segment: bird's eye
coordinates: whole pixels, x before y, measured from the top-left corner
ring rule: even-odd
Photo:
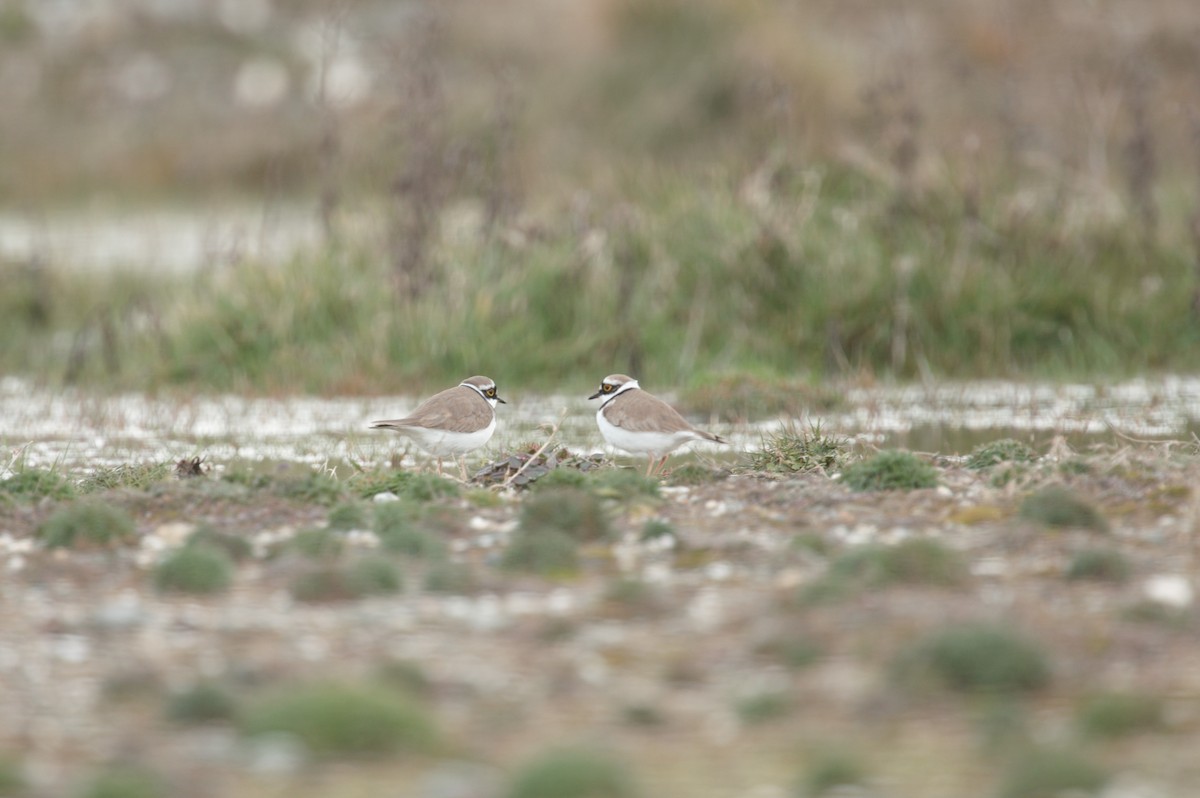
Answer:
[[[613,388],[613,386],[609,384],[606,384],[602,386],[602,388],[603,392],[608,393],[612,392]]]
[[[486,391],[486,396],[493,399],[496,395],[496,388],[491,388]]]

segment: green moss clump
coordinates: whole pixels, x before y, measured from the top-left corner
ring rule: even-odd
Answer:
[[[1107,692],[1089,696],[1081,703],[1076,714],[1076,724],[1084,735],[1090,737],[1114,738],[1144,731],[1158,730],[1164,727],[1164,709],[1162,700],[1154,695],[1124,692]]]
[[[843,470],[843,481],[850,488],[857,491],[890,490],[907,490],[936,487],[938,482],[936,469],[910,452],[895,450],[883,451],[871,458],[852,464]]]
[[[1071,580],[1087,580],[1120,583],[1127,581],[1132,573],[1132,566],[1127,557],[1115,549],[1099,548],[1089,548],[1077,552],[1068,565],[1064,576]]]
[[[628,769],[607,755],[587,750],[560,750],[549,752],[527,764],[516,773],[504,794],[505,798],[637,798],[642,795]]]
[[[1003,627],[981,624],[969,624],[949,628],[935,633],[900,655],[896,670],[902,677],[920,680],[929,677],[958,692],[1019,693],[1036,691],[1048,684],[1051,675],[1048,660],[1042,649],[1033,642]]]
[[[428,752],[436,746],[437,736],[433,721],[423,709],[394,690],[377,686],[329,683],[293,687],[279,692],[249,708],[242,725],[248,735],[279,732],[294,735],[314,753],[323,756],[381,756],[404,752]]]
[[[578,544],[575,539],[563,531],[552,528],[537,527],[530,529],[519,529],[514,535],[501,560],[502,567],[508,570],[528,572],[547,577],[558,577],[574,574],[579,568]]]
[[[1054,748],[1033,748],[1015,755],[1008,764],[1004,778],[997,794],[998,798],[1056,798],[1063,795],[1095,795],[1107,784],[1108,776],[1101,768],[1074,751]]]
[[[524,501],[520,516],[520,530],[525,532],[556,531],[578,541],[593,541],[607,539],[611,533],[608,515],[601,501],[589,491],[570,488],[537,490]]]
[[[864,785],[867,778],[867,770],[860,756],[846,750],[832,750],[822,752],[809,763],[801,784],[800,795],[816,798],[827,794],[836,789]]]
[[[1019,510],[1020,517],[1051,527],[1062,528],[1081,528],[1101,532],[1108,532],[1108,523],[1095,507],[1064,487],[1058,486],[1048,486],[1026,497]]]
[[[134,542],[136,538],[134,520],[121,508],[102,502],[85,500],[70,504],[52,515],[39,527],[37,534],[48,548],[68,547],[79,548],[109,548]]]
[[[234,568],[233,562],[224,550],[205,544],[186,545],[170,555],[159,563],[154,572],[155,587],[161,591],[194,594],[212,594],[226,589],[231,584]]]
[[[326,524],[327,528],[331,530],[344,531],[364,529],[368,527],[367,513],[362,504],[358,502],[343,502],[333,507],[330,511]]]
[[[238,713],[238,705],[235,697],[229,690],[217,684],[209,682],[202,682],[168,696],[165,712],[166,717],[173,722],[184,725],[193,725],[233,721]]]
[[[85,785],[80,794],[81,798],[166,798],[169,794],[166,786],[159,777],[143,769],[131,767],[117,767],[97,775]]]

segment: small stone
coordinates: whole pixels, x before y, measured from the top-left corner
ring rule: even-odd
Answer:
[[[264,775],[286,775],[298,772],[306,763],[309,754],[302,742],[293,735],[285,733],[270,733],[257,736],[251,739],[244,749],[246,767],[254,773]]]
[[[499,770],[482,764],[467,762],[447,762],[437,766],[422,780],[417,792],[418,798],[497,798],[502,794],[503,776]]]
[[[195,524],[184,522],[171,522],[157,526],[152,535],[167,546],[178,547],[183,545],[195,530]]]
[[[387,491],[375,494],[372,498],[372,501],[376,503],[383,503],[399,501],[399,496],[392,492]]]
[[[1146,597],[1152,601],[1168,606],[1181,609],[1189,607],[1194,602],[1194,590],[1190,582],[1185,577],[1174,574],[1158,574],[1147,579],[1143,586],[1143,591]]]

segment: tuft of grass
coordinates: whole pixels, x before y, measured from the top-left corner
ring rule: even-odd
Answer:
[[[286,547],[291,550],[314,559],[324,559],[336,557],[344,548],[345,542],[341,534],[327,528],[310,528],[299,531],[286,543]]]
[[[1078,753],[1069,750],[1054,748],[1033,748],[1015,755],[1009,762],[996,798],[1057,798],[1064,795],[1096,795],[1108,781],[1106,773],[1098,766]]]
[[[879,453],[873,457],[847,466],[843,471],[843,482],[854,491],[907,490],[936,487],[938,481],[936,469],[910,452],[898,450],[887,450]]]
[[[623,501],[629,501],[641,498],[655,498],[659,496],[659,480],[645,476],[638,469],[624,468],[601,468],[587,472],[587,485],[598,497]]]
[[[6,479],[0,481],[0,499],[11,497],[18,500],[34,502],[42,499],[63,500],[73,498],[76,492],[74,485],[57,471],[52,469],[22,468]]]
[[[381,545],[388,551],[419,559],[436,560],[444,558],[447,553],[446,544],[431,532],[410,526],[392,526],[383,534],[378,533]]]
[[[1086,737],[1105,738],[1120,737],[1144,731],[1160,730],[1164,725],[1164,707],[1161,698],[1149,694],[1125,692],[1106,692],[1087,696],[1076,711],[1076,725]]]
[[[193,594],[209,594],[219,592],[227,588],[232,580],[234,568],[233,561],[223,549],[204,544],[194,544],[185,546],[169,555],[156,566],[154,573],[155,586],[160,591]]]
[[[327,528],[331,530],[343,531],[358,530],[368,528],[367,512],[362,504],[358,502],[343,502],[333,507],[330,511],[326,524]]]
[[[307,469],[299,474],[287,474],[273,481],[270,488],[278,495],[308,504],[331,506],[341,501],[344,496],[343,485],[334,477],[327,473]]]
[[[526,529],[518,529],[501,558],[501,566],[508,570],[533,573],[546,577],[559,577],[574,574],[579,568],[578,542],[572,536],[556,528],[535,527]]]
[[[911,538],[894,545],[875,544],[856,547],[845,552],[831,562],[825,574],[815,581],[801,588],[800,599],[802,603],[821,603],[841,599],[866,589],[874,589],[896,584],[919,584],[937,586],[954,586],[962,583],[967,577],[966,565],[958,553],[935,540],[927,538]]]
[[[966,565],[959,554],[938,541],[930,538],[909,538],[892,545],[870,545],[852,549],[839,556],[831,563],[830,570],[835,575],[861,581],[870,586],[879,586],[899,583],[908,584],[953,585],[962,583],[967,575]]]
[[[505,798],[637,798],[642,795],[627,767],[605,754],[585,749],[563,749],[544,753],[518,770],[504,793]]]
[[[1072,580],[1086,580],[1122,583],[1128,580],[1132,572],[1132,565],[1126,556],[1116,549],[1104,548],[1088,548],[1075,553],[1068,565],[1065,574],[1066,578]]]
[[[808,765],[802,779],[799,794],[813,798],[825,795],[839,788],[863,786],[867,779],[867,769],[861,758],[854,753],[847,750],[838,749],[820,752]]]
[[[0,754],[0,796],[7,798],[11,796],[15,798],[26,794],[25,790],[27,785],[20,762],[6,754]]]
[[[1051,527],[1062,528],[1081,528],[1101,532],[1108,532],[1108,523],[1095,507],[1064,487],[1055,485],[1046,487],[1026,497],[1021,506],[1018,515],[1023,518]]]
[[[433,721],[427,713],[411,700],[391,689],[369,685],[324,683],[296,686],[282,690],[250,707],[245,714],[242,727],[247,734],[286,733],[294,736],[319,756],[375,757],[408,752],[428,752],[437,745],[437,734]]]
[[[607,512],[597,496],[589,491],[570,488],[537,490],[524,501],[520,514],[519,529],[524,532],[543,531],[557,531],[579,541],[590,541],[605,540],[611,536],[611,528]]]
[[[660,708],[652,705],[643,703],[625,705],[620,714],[622,722],[626,725],[638,728],[657,728],[666,724],[666,718]]]
[[[472,592],[477,587],[477,581],[471,567],[464,563],[456,563],[447,559],[434,562],[426,571],[423,585],[425,590],[436,593],[462,594]]]
[[[129,766],[113,768],[96,775],[84,786],[80,793],[80,798],[167,798],[169,792],[166,786],[158,776],[143,769]]]
[[[348,591],[355,597],[395,594],[403,588],[403,580],[399,570],[395,564],[387,560],[375,558],[363,558],[352,562],[345,570],[345,583]]]
[[[822,649],[819,644],[807,638],[801,637],[784,637],[763,642],[756,648],[756,652],[779,663],[792,670],[799,670],[807,667],[819,661],[823,653]]]
[[[686,463],[672,469],[669,474],[669,481],[671,485],[682,486],[691,486],[709,484],[723,480],[728,477],[728,471],[720,469],[715,469],[696,463]]]
[[[644,523],[640,534],[640,539],[644,541],[651,540],[655,540],[676,534],[674,528],[670,522],[662,519],[654,518],[650,518]]]
[[[829,473],[842,467],[847,457],[848,440],[842,437],[823,434],[819,423],[815,423],[806,431],[791,423],[763,437],[759,449],[748,453],[746,464],[749,471],[771,473],[804,473],[814,471]]]
[[[967,458],[966,465],[969,469],[979,470],[1003,463],[1029,463],[1035,459],[1036,455],[1032,449],[1019,441],[1010,438],[1006,438],[976,446]]]
[[[1049,682],[1051,673],[1047,657],[1040,646],[1007,628],[984,624],[966,624],[941,630],[916,643],[896,660],[897,672],[904,678],[919,681],[930,678],[955,691],[1010,694],[1037,691]]]
[[[571,468],[557,468],[549,471],[529,484],[533,489],[538,491],[556,488],[585,488],[588,483],[587,474],[582,470]]]
[[[441,498],[456,497],[462,492],[459,483],[430,472],[389,471],[391,472],[365,472],[355,475],[350,481],[352,488],[362,498],[368,499],[378,494],[390,492],[403,500],[408,500],[421,503],[430,502]]]
[[[172,693],[167,700],[165,715],[172,722],[183,725],[196,725],[234,721],[238,713],[238,702],[230,691],[218,684],[210,682],[200,682],[180,691]]]
[[[735,705],[736,713],[743,723],[754,725],[780,719],[790,714],[793,709],[793,703],[791,698],[786,692],[778,691],[764,691],[740,699]]]
[[[403,588],[403,578],[395,565],[387,560],[373,559],[359,559],[347,565],[328,565],[305,571],[295,576],[289,583],[289,591],[296,600],[310,603],[354,600],[368,596],[394,594]]]
[[[136,538],[134,520],[122,509],[114,505],[92,500],[81,500],[73,503],[55,512],[38,528],[37,535],[48,548],[70,547],[77,548],[109,548],[133,542]]]
[[[85,494],[120,488],[130,488],[142,490],[171,476],[174,466],[169,463],[145,463],[143,464],[121,464],[116,466],[97,469],[80,481],[79,492]]]
[[[210,525],[204,524],[195,529],[187,540],[187,546],[205,546],[222,550],[235,561],[241,561],[251,556],[253,548],[250,542],[240,535],[218,530]]]
[[[429,677],[421,666],[415,662],[404,660],[388,660],[380,665],[377,670],[377,680],[383,685],[398,689],[410,696],[417,697],[429,694],[431,687],[431,683]]]

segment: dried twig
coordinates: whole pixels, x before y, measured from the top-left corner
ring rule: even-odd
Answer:
[[[546,450],[557,434],[567,414],[568,410],[565,407],[561,412],[558,421],[553,424],[545,441],[521,466],[500,485],[501,489],[509,487],[518,476],[519,476]]]

